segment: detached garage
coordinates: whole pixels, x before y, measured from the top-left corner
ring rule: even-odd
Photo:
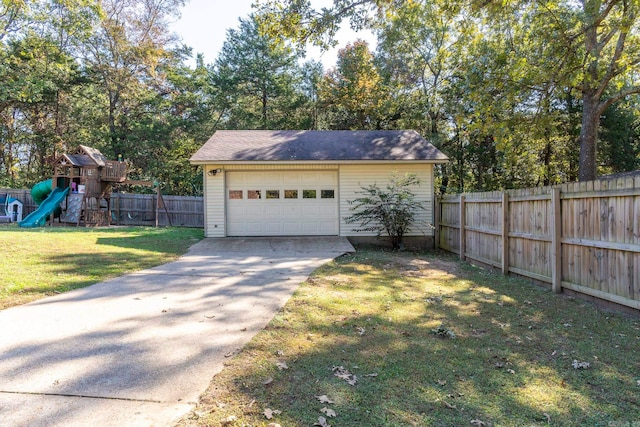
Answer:
[[[316,235],[345,236],[355,240],[371,240],[371,234],[353,232],[354,225],[345,223],[344,218],[351,214],[348,202],[358,196],[361,187],[376,183],[383,188],[393,174],[415,173],[422,183],[413,189],[416,199],[424,203],[425,209],[419,213],[419,221],[408,237],[414,236],[433,244],[432,229],[426,224],[433,223],[433,164],[448,162],[448,158],[414,131],[259,131],[218,131],[189,159],[193,165],[203,165],[205,206],[205,236],[210,237],[253,236],[311,236]]]

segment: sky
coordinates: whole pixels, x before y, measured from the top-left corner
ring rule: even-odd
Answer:
[[[187,4],[181,9],[181,18],[172,25],[172,30],[181,37],[183,43],[193,48],[193,56],[199,53],[204,54],[204,63],[209,64],[214,62],[226,38],[227,29],[238,27],[239,23],[238,19],[243,18],[252,12],[251,5],[254,0],[188,0]],[[310,47],[307,51],[307,58],[321,61],[326,69],[335,66],[338,50],[359,38],[369,41],[370,49],[375,49],[375,38],[370,31],[356,33],[349,28],[346,22],[338,34],[338,43],[337,47],[326,52],[321,52],[318,48]],[[316,4],[321,0],[313,0],[312,3]]]

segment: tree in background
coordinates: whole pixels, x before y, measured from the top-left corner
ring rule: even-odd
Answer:
[[[379,129],[384,112],[381,108],[385,93],[378,70],[374,62],[374,58],[366,42],[360,40],[348,45],[339,51],[336,67],[328,71],[324,76],[319,85],[319,96],[322,107],[323,105],[326,126],[330,129],[352,130],[361,129]]]
[[[306,128],[311,127],[312,118],[300,116],[297,112],[304,105],[306,100],[300,89],[303,78],[302,71],[298,65],[299,54],[290,45],[273,43],[269,37],[260,34],[254,16],[240,20],[239,28],[228,30],[226,40],[223,45],[222,50],[211,71],[213,84],[225,94],[226,111],[221,126],[231,129],[271,129]]]
[[[80,144],[96,146],[111,158],[121,153],[135,164],[132,178],[160,180],[173,194],[196,194],[203,188],[199,171],[188,164],[188,157],[217,129],[417,129],[453,160],[435,171],[440,191],[454,192],[547,185],[589,177],[594,164],[600,174],[620,172],[639,167],[638,108],[638,83],[638,3],[624,0],[594,1],[502,2],[336,0],[328,7],[313,11],[310,3],[291,0],[260,0],[257,13],[241,20],[237,28],[230,30],[222,52],[212,65],[197,59],[195,67],[189,64],[192,51],[169,32],[169,22],[177,17],[184,0],[45,0],[38,2],[3,0],[0,9],[0,185],[29,186],[49,175],[49,159]],[[331,46],[340,20],[349,20],[353,28],[370,28],[379,36],[375,53],[359,40],[343,48],[335,67],[325,73],[319,62],[301,62],[305,42]]]
[[[38,2],[4,1],[0,6],[0,99],[0,144],[2,151],[0,171],[4,172],[2,181],[9,185],[14,186],[24,181],[31,181],[49,172],[49,160],[58,153],[63,144],[63,136],[67,125],[66,112],[70,102],[69,95],[82,81],[79,65],[73,56],[79,43],[86,39],[99,14],[98,8],[94,2],[81,0],[65,2],[51,0]]]
[[[418,1],[414,2],[334,0],[332,6],[314,10],[311,4],[292,0],[268,0],[260,4],[260,22],[265,31],[304,42],[330,45],[340,21],[349,20],[353,28],[381,28],[383,54],[398,75],[402,69],[412,75],[414,80],[444,76],[440,89],[449,84],[459,86],[439,95],[437,85],[431,84],[431,99],[421,105],[448,124],[447,138],[435,142],[459,148],[458,179],[460,184],[474,160],[465,144],[483,151],[489,144],[501,155],[489,161],[504,162],[503,172],[495,170],[497,181],[487,187],[484,177],[476,183],[483,188],[506,185],[506,178],[517,178],[516,186],[532,183],[552,183],[554,177],[575,178],[574,152],[580,151],[577,176],[581,181],[596,177],[599,160],[606,170],[607,159],[597,156],[596,148],[601,116],[608,107],[640,91],[637,69],[640,59],[638,36],[638,15],[640,3],[623,0],[584,0],[580,2],[557,0],[546,2],[458,2]],[[436,95],[452,98],[455,93],[463,107],[458,109],[454,103],[438,104]],[[525,173],[515,173],[521,166],[534,164],[531,156],[538,157],[542,168],[529,168]],[[494,169],[493,165],[485,164],[471,173],[473,178],[483,168]],[[576,140],[574,121],[577,112],[580,119]],[[395,34],[408,35],[406,46]],[[454,31],[437,31],[448,23]],[[525,138],[521,148],[513,135]],[[421,71],[417,64],[428,66],[428,72]],[[393,59],[396,54],[404,58],[404,63]],[[445,55],[452,47],[456,56]],[[440,105],[441,116],[432,108]],[[474,80],[480,71],[483,80]],[[477,111],[469,118],[469,108]],[[529,133],[523,132],[526,126],[533,130]]]
[[[153,157],[154,145],[162,142],[168,133],[165,120],[154,120],[157,96],[163,94],[167,85],[167,69],[174,65],[176,52],[172,49],[176,43],[175,37],[168,29],[169,20],[177,15],[179,7],[184,4],[183,0],[109,0],[101,2],[103,17],[90,39],[84,46],[83,57],[86,73],[93,83],[95,108],[105,112],[99,119],[107,126],[102,129],[108,133],[97,135],[95,143],[103,148],[106,155],[111,156],[122,154],[141,168],[146,168],[148,159]]]

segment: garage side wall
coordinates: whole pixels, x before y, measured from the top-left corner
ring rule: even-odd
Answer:
[[[382,188],[386,186],[393,174],[403,175],[409,173],[416,174],[420,181],[420,185],[412,189],[417,201],[421,202],[424,208],[418,212],[416,223],[408,236],[433,236],[433,229],[428,225],[433,223],[433,164],[413,164],[403,165],[393,164],[369,165],[341,165],[339,174],[340,202],[340,236],[376,236],[371,232],[358,232],[352,231],[358,224],[347,224],[344,219],[352,214],[348,201],[362,196],[356,193],[368,185],[375,184]]]
[[[208,165],[204,168],[205,196],[205,237],[225,237],[225,177],[224,170],[214,176],[209,175],[209,171],[221,168],[220,166],[212,165]]]

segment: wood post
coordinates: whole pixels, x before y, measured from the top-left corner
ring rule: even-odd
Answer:
[[[155,227],[157,228],[159,224],[159,214],[160,194],[160,187],[159,183],[156,189],[156,194],[155,213]]]
[[[161,207],[163,208],[167,217],[167,220],[170,226],[172,226],[172,220],[161,192],[159,184],[157,187],[156,197],[155,216],[155,226],[158,227],[159,225],[159,211]]]
[[[502,218],[501,217],[502,227],[502,273],[507,276],[509,272],[509,196],[507,192],[503,192],[502,197],[502,208],[501,212]]]
[[[466,211],[465,202],[465,195],[461,193],[460,198],[460,210],[459,214],[460,226],[460,235],[459,252],[460,260],[463,261],[465,260],[466,244],[466,238],[465,234],[466,220],[465,209]]]
[[[552,230],[552,249],[551,253],[552,269],[552,291],[559,294],[562,290],[562,244],[561,240],[562,236],[562,223],[561,208],[560,189],[556,188],[552,188],[551,192]]]
[[[439,248],[440,234],[440,223],[441,211],[440,196],[436,196],[434,202],[434,227],[435,231],[434,236],[434,248],[437,249]]]
[[[116,225],[120,225],[120,193],[115,193],[115,197],[116,207],[115,205],[116,211]]]

